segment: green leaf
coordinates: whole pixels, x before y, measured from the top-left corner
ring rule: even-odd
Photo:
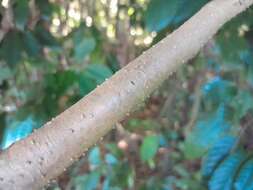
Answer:
[[[97,166],[101,164],[101,160],[100,151],[99,147],[94,147],[89,153],[88,159],[90,164],[94,166]]]
[[[146,136],[143,141],[141,146],[140,153],[140,154],[142,161],[147,161],[151,159],[153,159],[153,158],[156,154],[159,147],[159,140],[158,136],[154,135],[150,135],[152,136]]]
[[[106,172],[105,174],[106,180],[103,185],[103,188],[104,190],[109,189],[109,190],[113,189],[118,190],[129,189],[133,189],[133,185],[135,174],[133,168],[126,162],[128,161],[122,161],[115,165],[114,164],[113,168],[109,167],[109,172]]]
[[[234,22],[228,23],[219,33],[219,35],[217,35],[216,42],[217,47],[218,51],[222,57],[222,60],[225,64],[222,66],[226,68],[226,65],[227,63],[228,70],[230,66],[231,68],[231,64],[237,64],[240,60],[240,54],[243,50],[247,50],[249,47],[247,41],[244,36],[242,36],[238,35],[238,28],[240,27],[241,23],[241,22],[245,22],[243,18],[239,23],[238,20],[234,20]]]
[[[249,184],[252,180],[253,174],[253,161],[252,159],[248,161],[244,164],[239,172],[239,173],[236,179],[234,184],[235,190],[245,190]]]
[[[119,149],[119,147],[114,143],[107,143],[106,145],[106,149],[111,152],[112,155],[119,159],[119,158],[123,157],[123,153],[121,149]]]
[[[68,89],[74,84],[77,78],[77,76],[75,72],[68,70],[70,71],[63,71],[52,74],[50,74],[46,75],[45,80],[45,88],[47,93],[51,95],[56,95],[54,96],[58,97],[64,94],[66,91]]]
[[[163,181],[162,180],[155,176],[150,176],[141,187],[142,188],[138,188],[138,190],[171,190],[170,186],[169,188],[167,188],[163,187],[163,183],[162,185]]]
[[[207,156],[204,159],[202,166],[202,175],[206,177],[209,177],[215,169],[216,167],[222,159],[224,159],[229,153],[231,149],[232,149],[236,142],[236,138],[235,137],[227,136],[218,141],[208,152]]]
[[[249,85],[253,86],[253,56],[251,52],[252,51],[246,51],[242,53],[241,54],[242,61],[247,65],[245,65],[247,70],[246,73],[247,73],[246,78],[246,79],[249,84]]]
[[[101,175],[99,171],[94,171],[92,172],[88,175],[79,176],[76,178],[75,179],[75,190],[95,190],[99,184],[100,177]]]
[[[59,43],[55,37],[51,34],[49,30],[42,25],[42,23],[38,23],[40,24],[37,24],[36,29],[35,27],[34,35],[37,40],[41,45],[46,46],[53,48],[59,48]]]
[[[2,149],[2,145],[3,141],[4,132],[6,125],[6,118],[5,120],[6,116],[6,113],[0,113],[0,127],[1,125],[0,130],[0,149]]]
[[[129,119],[128,124],[126,127],[126,129],[130,131],[143,130],[143,131],[146,130],[151,130],[157,128],[161,127],[160,126],[159,124],[156,120],[148,119],[144,120],[136,119]]]
[[[104,180],[103,185],[103,186],[102,190],[110,190],[110,179],[108,177]]]
[[[117,55],[110,54],[108,56],[107,54],[106,61],[107,65],[111,68],[113,72],[115,72],[119,70],[120,69],[120,65],[118,60],[116,56]]]
[[[253,181],[249,184],[248,185],[245,190],[253,190]]]
[[[24,32],[23,36],[24,46],[26,51],[28,55],[29,56],[38,56],[40,52],[41,48],[41,46],[35,37],[32,32],[28,31]]]
[[[203,120],[198,121],[196,125],[193,129],[191,133],[187,136],[184,146],[184,152],[186,157],[190,159],[192,159],[197,158],[202,156],[218,141],[225,135],[229,133],[231,127],[225,120],[225,113],[224,106],[221,105],[218,109],[215,114],[210,114],[208,118],[206,118]]]
[[[150,0],[148,7],[146,11],[145,20],[146,26],[149,32],[150,31],[160,31],[166,27],[172,22],[175,15],[178,9],[179,1],[177,0],[169,0],[171,1],[165,0]]]
[[[29,1],[27,0],[18,0],[15,5],[14,8],[13,12],[14,12],[15,21],[16,27],[20,30],[24,30],[26,24],[28,20],[29,12],[29,4],[28,6]]]
[[[23,48],[23,46],[20,33],[19,33],[15,31],[10,31],[4,38],[0,48],[0,54],[1,58],[5,60],[10,66],[14,66],[19,62],[20,62],[22,56],[21,56]]]
[[[245,116],[251,108],[252,110],[253,108],[253,97],[249,91],[241,90],[240,90],[235,98],[231,103],[231,105],[234,109],[235,111],[235,116],[238,117],[238,120]]]
[[[114,187],[121,187],[121,189],[133,189],[134,182],[135,176],[135,170],[125,161],[123,161],[119,164],[115,165],[111,173],[110,171],[107,175],[108,177],[110,174],[111,184]]]
[[[108,78],[113,74],[111,70],[106,66],[101,64],[89,64],[85,70],[81,73],[79,80],[80,93],[82,96],[85,95],[94,89],[97,85],[101,84],[104,80]]]
[[[75,44],[74,51],[74,59],[79,62],[82,62],[86,56],[87,56],[95,49],[96,43],[95,39],[91,37],[82,37],[84,38],[79,41],[79,42]]]
[[[43,19],[45,20],[49,20],[54,10],[54,7],[52,3],[51,4],[49,0],[35,0],[36,5],[39,9],[41,13]]]
[[[241,163],[245,157],[245,155],[241,152],[237,152],[235,153],[234,153],[225,159],[215,171],[210,180],[208,184],[210,190],[232,190],[233,179]]]
[[[5,67],[1,67],[0,65],[0,86],[4,80],[6,80],[10,79],[13,75],[13,74],[10,69],[11,68]]]
[[[253,86],[253,67],[250,67],[247,73],[247,80],[250,85]]]
[[[205,104],[219,105],[221,103],[230,103],[232,99],[236,94],[236,88],[235,84],[230,81],[225,80],[218,76],[216,76],[207,82],[202,88],[202,92]]]
[[[105,156],[105,160],[107,164],[112,165],[114,165],[118,163],[118,159],[113,155],[109,153],[108,152]]]
[[[37,128],[37,124],[36,123],[33,119],[32,116],[28,116],[28,117],[21,121],[18,121],[12,118],[7,121],[7,124],[8,126],[4,131],[3,139],[0,147],[3,149],[5,149],[9,147],[9,146],[17,141],[26,137],[31,133],[34,128]]]
[[[207,0],[178,0],[179,2],[178,10],[173,20],[173,24],[177,24],[176,25],[180,24],[189,18],[198,11],[201,10],[199,9],[209,1]]]

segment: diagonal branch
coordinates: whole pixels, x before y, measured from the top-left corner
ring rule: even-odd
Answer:
[[[194,16],[174,32],[118,72],[112,77],[95,90],[41,128],[27,138],[18,142],[5,151],[0,154],[0,189],[10,190],[21,189],[39,189],[61,173],[77,159],[84,152],[109,131],[116,122],[122,120],[126,114],[135,109],[143,101],[173,72],[189,59],[196,55],[203,46],[218,30],[223,25],[232,18],[253,4],[253,0],[213,0],[205,6]]]

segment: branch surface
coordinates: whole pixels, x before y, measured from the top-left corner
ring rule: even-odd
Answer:
[[[110,131],[113,125],[124,118],[127,114],[135,109],[173,72],[189,59],[195,56],[207,41],[229,20],[240,13],[253,4],[253,0],[213,0],[205,6],[195,15],[179,28],[164,39],[127,65],[108,80],[74,105],[47,123],[41,128],[25,139],[18,142],[0,154],[0,190],[33,190],[40,189],[60,174],[86,151],[90,147]]]

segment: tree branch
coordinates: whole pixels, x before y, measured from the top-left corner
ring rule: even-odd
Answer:
[[[10,190],[21,189],[32,190],[41,188],[51,180],[59,175],[90,147],[109,131],[116,122],[122,120],[126,114],[135,109],[145,99],[173,72],[188,60],[197,54],[201,47],[216,33],[219,28],[233,17],[243,11],[253,3],[253,0],[213,0],[205,6],[194,16],[174,32],[126,66],[99,87],[78,102],[25,139],[18,142],[5,151],[0,154],[0,190]]]

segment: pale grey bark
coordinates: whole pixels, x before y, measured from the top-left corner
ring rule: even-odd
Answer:
[[[91,146],[98,141],[109,131],[115,123],[123,119],[125,115],[133,110],[151,94],[168,76],[189,59],[196,55],[201,48],[218,30],[223,25],[232,18],[253,4],[253,0],[213,0],[205,6],[194,16],[174,32],[126,66],[95,90],[31,135],[27,138],[18,142],[5,151],[0,156],[0,190],[20,190],[18,189],[30,190],[39,189],[48,183],[51,179],[55,178],[60,174]]]

